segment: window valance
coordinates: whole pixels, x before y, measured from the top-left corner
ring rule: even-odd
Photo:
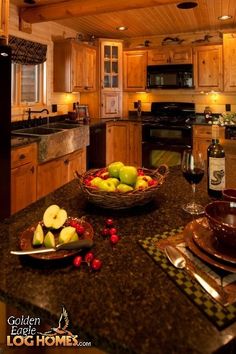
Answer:
[[[13,36],[9,36],[9,45],[11,46],[12,50],[12,61],[15,63],[26,65],[35,65],[40,64],[46,61],[47,47],[47,45],[27,40]]]

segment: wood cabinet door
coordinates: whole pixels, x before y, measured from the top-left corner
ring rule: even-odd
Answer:
[[[122,96],[121,92],[115,92],[102,92],[101,97],[101,117],[104,118],[121,117],[122,113],[122,106],[121,104]]]
[[[195,47],[194,52],[194,80],[195,88],[201,90],[223,90],[223,80],[222,45],[213,45],[211,46],[203,46]]]
[[[130,122],[129,125],[129,141],[130,149],[129,160],[129,164],[137,167],[141,167],[142,165],[142,161],[141,142],[141,125],[140,123],[136,123]]]
[[[72,91],[80,91],[84,89],[84,69],[83,46],[76,44],[78,43],[73,43],[72,46],[71,56],[72,56],[71,60],[72,80]]]
[[[85,172],[86,170],[86,149],[81,149],[71,154],[68,160],[69,161],[68,166],[68,182],[74,179],[75,177],[75,171],[78,171],[79,174],[81,174]]]
[[[84,47],[83,61],[84,63],[84,78],[83,83],[84,87],[82,88],[86,91],[95,91],[96,89],[96,48]]]
[[[35,201],[36,201],[36,163],[28,163],[21,166],[12,169],[11,172],[11,212],[12,214],[24,208]]]
[[[129,164],[129,127],[127,123],[118,122],[116,123],[108,123],[106,127],[106,165],[107,165],[115,161],[120,161],[124,163],[125,164]]]
[[[193,128],[193,148],[195,152],[200,152],[203,154],[205,161],[207,158],[207,150],[212,141],[212,125],[194,125]],[[225,136],[225,127],[219,127],[219,135],[220,143],[222,142]]]
[[[124,61],[123,63],[124,67],[123,76],[124,90],[127,91],[145,91],[146,87],[147,65],[147,51],[126,51],[128,52],[124,52],[124,57],[123,55]]]
[[[68,177],[68,168],[69,160],[65,159],[67,158],[65,157],[47,162],[38,166],[37,191],[37,198],[40,198],[50,193],[64,184],[67,183]]]
[[[182,64],[191,64],[192,62],[192,48],[179,47],[175,47],[171,49],[170,52],[171,63]]]
[[[224,64],[224,91],[228,92],[231,91],[236,91],[236,34],[224,34],[223,38],[223,42]]]
[[[194,153],[198,152],[202,153],[203,156],[205,161],[207,160],[207,150],[212,141],[211,138],[207,139],[208,138],[195,138],[193,143],[193,147]]]
[[[8,35],[8,30],[9,12],[9,0],[0,0],[0,37],[5,37],[5,39]]]
[[[161,48],[159,49],[149,50],[148,53],[148,65],[153,65],[166,64],[170,63],[170,54],[168,49],[165,49]]]

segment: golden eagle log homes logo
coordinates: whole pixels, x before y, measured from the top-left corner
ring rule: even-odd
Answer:
[[[78,340],[78,335],[74,335],[69,329],[69,321],[68,312],[63,304],[57,327],[53,327],[49,330],[45,332],[39,332],[38,328],[41,324],[41,319],[36,317],[24,316],[18,317],[10,316],[7,321],[10,328],[10,335],[7,336],[7,346],[70,346],[91,347],[91,342],[84,342]]]

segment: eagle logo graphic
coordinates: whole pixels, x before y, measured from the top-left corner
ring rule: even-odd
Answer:
[[[45,336],[51,336],[49,337],[58,336],[63,336],[61,335],[69,336],[76,339],[77,335],[73,335],[67,328],[69,327],[69,320],[68,313],[64,305],[62,305],[62,310],[58,323],[58,327],[52,327],[49,331],[43,332],[36,332],[40,335]]]

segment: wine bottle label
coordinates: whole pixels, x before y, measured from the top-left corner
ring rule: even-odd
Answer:
[[[225,159],[224,157],[220,158],[217,158],[209,157],[209,187],[212,191],[213,190],[219,191],[224,189],[225,187]]]

